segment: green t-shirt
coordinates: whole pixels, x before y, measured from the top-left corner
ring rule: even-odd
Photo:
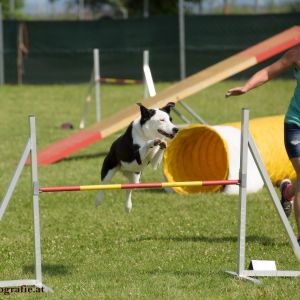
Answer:
[[[295,124],[300,127],[300,69],[295,69],[294,74],[295,77],[297,82],[297,85],[295,89],[294,94],[292,98],[288,107],[287,113],[286,113],[284,122],[286,123]]]

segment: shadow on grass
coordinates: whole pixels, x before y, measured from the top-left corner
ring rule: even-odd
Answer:
[[[140,273],[146,273],[144,274],[152,275],[167,274],[167,275],[171,274],[177,276],[198,276],[204,273],[205,272],[197,271],[183,271],[165,270],[151,270],[147,271],[143,271]]]
[[[158,269],[150,270],[145,270],[141,271],[142,274],[155,275],[155,276],[160,275],[166,275],[164,274],[178,276],[182,278],[184,276],[197,276],[195,277],[204,276],[214,276],[215,280],[216,280],[218,276],[218,280],[224,280],[225,277],[231,278],[226,272],[226,270],[221,268],[221,270],[219,269],[212,270],[211,268],[207,269],[195,270],[179,270],[181,271],[175,270],[156,270]]]
[[[139,237],[135,239],[131,239],[127,241],[130,242],[151,241],[160,241],[181,242],[203,242],[208,243],[206,242],[213,243],[235,242],[237,242],[237,236],[218,237],[196,236],[168,236],[166,237]],[[259,243],[265,245],[273,245],[274,243],[273,239],[270,238],[265,236],[253,236],[253,235],[246,238],[247,242]]]
[[[42,272],[49,275],[50,276],[65,275],[70,273],[70,267],[68,266],[63,265],[59,264],[43,264],[42,267]],[[28,273],[35,273],[35,266],[33,265],[28,265],[23,268],[23,272]]]
[[[138,189],[134,190],[134,193],[145,193],[145,191],[151,194],[166,194],[166,191],[164,189],[160,188],[155,189],[153,188],[149,188],[147,189]],[[145,182],[140,182],[143,183]]]
[[[65,158],[55,163],[65,162],[72,161],[70,162],[85,159],[93,159],[103,157],[107,155],[109,153],[107,152],[97,152],[99,153],[86,154],[80,155],[76,155],[68,157]]]

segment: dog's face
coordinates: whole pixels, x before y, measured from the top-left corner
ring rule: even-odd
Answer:
[[[170,102],[162,108],[158,109],[148,109],[140,103],[137,104],[140,106],[141,116],[140,124],[146,137],[150,139],[161,138],[166,138],[171,139],[175,136],[179,129],[173,124],[170,115],[170,109],[176,105],[172,102]]]

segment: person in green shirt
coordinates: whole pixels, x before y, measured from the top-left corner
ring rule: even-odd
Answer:
[[[286,113],[284,121],[284,137],[285,147],[290,160],[296,173],[296,179],[293,184],[289,179],[283,179],[280,184],[281,198],[281,203],[288,218],[291,213],[292,207],[292,199],[294,203],[294,211],[298,232],[297,239],[300,246],[300,48],[294,48],[287,51],[280,59],[257,72],[242,86],[233,88],[228,90],[225,95],[227,97],[242,95],[253,89],[262,85],[271,80],[286,70],[294,70],[294,73],[297,84]]]

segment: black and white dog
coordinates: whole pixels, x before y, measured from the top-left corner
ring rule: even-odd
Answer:
[[[113,142],[108,154],[104,160],[101,171],[101,176],[102,184],[106,184],[111,180],[115,173],[119,170],[127,177],[130,183],[139,183],[141,174],[144,168],[150,163],[155,170],[162,159],[164,149],[166,148],[165,138],[172,139],[179,130],[172,122],[170,115],[170,109],[176,105],[171,101],[167,105],[159,109],[148,109],[140,103],[136,103],[140,106],[140,117],[136,119],[130,124],[125,133]],[[125,211],[130,212],[132,208],[131,194],[132,190],[126,190]],[[96,200],[96,207],[100,204],[104,195],[104,191],[100,191],[97,195]]]

